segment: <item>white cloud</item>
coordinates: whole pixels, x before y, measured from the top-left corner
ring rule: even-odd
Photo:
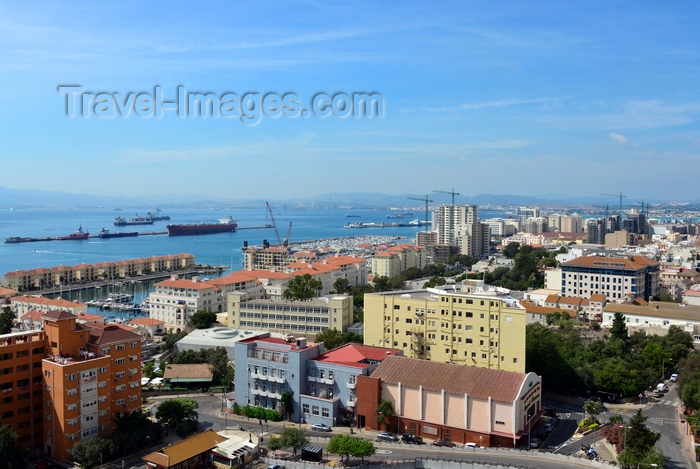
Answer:
[[[624,144],[628,143],[628,142],[627,138],[623,135],[618,133],[612,132],[610,132],[609,135],[610,138],[613,142],[624,145]]]

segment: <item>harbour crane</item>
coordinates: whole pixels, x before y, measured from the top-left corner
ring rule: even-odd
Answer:
[[[408,197],[409,200],[414,200],[421,201],[425,202],[425,219],[426,231],[428,230],[427,225],[428,227],[428,220],[429,206],[428,204],[434,200],[429,199],[428,195],[427,194],[425,198]]]
[[[455,192],[453,187],[452,191],[437,190],[433,190],[433,192],[438,193],[451,194],[452,198],[451,200],[450,217],[450,244],[454,244],[454,219],[455,215],[454,211],[455,207],[455,196],[461,194],[456,192]]]
[[[604,193],[599,194],[599,195],[619,198],[619,214],[621,218],[622,216],[622,200],[623,198],[627,198],[627,196],[622,194],[622,192],[619,193],[621,194],[602,194]]]
[[[283,243],[279,233],[273,213],[271,207],[267,201],[266,203],[267,209],[270,217],[272,226],[273,228],[279,245],[282,245]]]

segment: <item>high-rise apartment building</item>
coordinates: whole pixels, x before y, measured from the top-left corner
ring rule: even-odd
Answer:
[[[43,316],[44,330],[0,335],[0,388],[2,392],[0,411],[3,424],[11,424],[18,434],[20,443],[28,448],[41,449],[49,456],[61,460],[70,458],[69,450],[78,442],[113,431],[113,419],[117,413],[138,411],[141,405],[141,340],[138,335],[114,325],[103,326],[79,324],[75,315],[61,311],[50,311]]]
[[[478,207],[474,205],[441,205],[437,210],[435,216],[435,226],[437,233],[437,244],[446,244],[459,246],[461,254],[479,257],[487,255],[490,249],[490,240],[489,225],[482,223],[478,218]]]

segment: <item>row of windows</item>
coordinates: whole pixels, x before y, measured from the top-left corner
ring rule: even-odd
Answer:
[[[264,323],[249,321],[240,321],[240,327],[249,327],[257,329],[268,329],[287,330],[315,332],[321,332],[327,329],[327,327],[317,326],[310,326],[302,324],[286,324]]]
[[[328,318],[320,317],[322,318],[316,317],[311,318],[306,316],[286,315],[277,314],[257,313],[251,313],[241,312],[240,315],[241,318],[255,319],[272,320],[280,321],[307,322],[328,322]],[[230,313],[234,316],[235,316],[235,313]]]

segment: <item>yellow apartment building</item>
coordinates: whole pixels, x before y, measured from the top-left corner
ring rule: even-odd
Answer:
[[[401,348],[406,356],[434,361],[525,373],[525,363],[526,311],[512,298],[498,295],[494,292],[482,293],[471,293],[459,291],[460,285],[453,289],[433,289],[389,292],[366,294],[364,301],[364,345]]]

